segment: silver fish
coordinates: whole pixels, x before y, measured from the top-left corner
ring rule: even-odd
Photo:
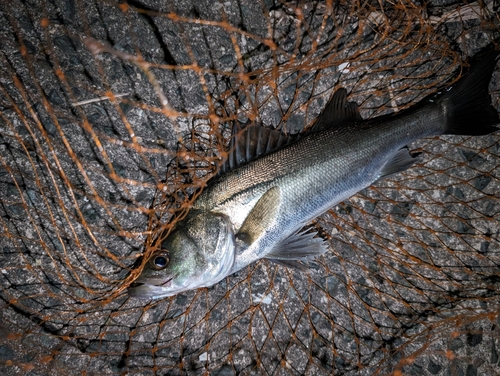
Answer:
[[[383,177],[405,170],[418,160],[416,154],[411,154],[406,145],[420,138],[442,134],[483,135],[496,131],[499,118],[497,111],[492,107],[488,86],[500,52],[490,48],[480,59],[476,58],[468,73],[454,85],[402,112],[369,120],[362,120],[356,104],[347,101],[346,89],[338,89],[311,130],[305,134],[291,137],[258,125],[249,125],[244,128],[234,127],[229,156],[218,175],[212,179],[194,203],[189,213],[176,227],[151,257],[134,285],[128,290],[129,295],[144,298],[157,298],[171,296],[187,290],[211,286],[260,258],[267,258],[290,267],[305,267],[298,261],[327,252],[327,244],[313,232],[301,230],[309,221]]]

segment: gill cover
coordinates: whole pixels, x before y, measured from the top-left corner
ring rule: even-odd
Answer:
[[[161,249],[153,254],[139,277],[135,282],[135,286],[130,288],[128,292],[130,296],[134,296],[142,298],[155,298],[171,296],[187,290],[211,286],[228,275],[234,263],[235,249],[235,239],[231,223],[228,217],[219,213],[192,211],[184,220],[180,222],[174,230],[161,244]]]

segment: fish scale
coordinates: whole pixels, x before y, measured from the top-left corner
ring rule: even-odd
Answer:
[[[470,71],[455,84],[443,92],[425,99],[415,106],[404,111],[369,120],[362,120],[356,104],[347,101],[347,91],[341,88],[335,92],[322,114],[310,131],[300,135],[287,136],[254,123],[241,128],[237,123],[234,127],[227,160],[222,164],[220,174],[213,178],[195,201],[190,212],[161,243],[158,252],[154,253],[129,293],[134,296],[147,298],[169,296],[194,288],[210,286],[227,276],[264,257],[289,267],[305,268],[299,261],[322,254],[328,250],[327,244],[313,233],[301,230],[305,224],[335,205],[384,177],[407,169],[419,159],[409,152],[407,145],[420,138],[442,134],[484,135],[498,130],[494,125],[499,123],[498,113],[491,105],[488,87],[499,53],[490,46],[486,52],[473,59]]]
[[[231,217],[240,217],[237,221],[232,220],[236,234],[240,229],[243,221],[249,214],[256,202],[272,187],[279,187],[281,192],[281,200],[275,222],[258,241],[254,241],[251,247],[237,251],[235,263],[231,271],[235,272],[254,261],[266,256],[275,245],[295,232],[311,220],[330,208],[373,183],[377,178],[386,161],[405,145],[421,137],[442,133],[443,117],[438,105],[430,103],[430,106],[406,114],[402,117],[393,117],[382,122],[378,120],[368,123],[357,123],[312,134],[301,140],[271,154],[240,167],[217,180],[203,192],[194,207],[221,213]],[[422,112],[426,113],[428,121],[422,123]]]

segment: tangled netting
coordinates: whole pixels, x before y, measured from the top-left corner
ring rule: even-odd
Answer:
[[[423,153],[421,164],[374,185],[316,219],[312,224],[330,244],[328,253],[311,262],[309,275],[261,260],[215,285],[157,301],[127,297],[126,289],[142,270],[156,237],[173,226],[172,217],[189,210],[193,192],[206,183],[223,160],[233,121],[253,120],[293,134],[311,126],[336,88],[345,87],[366,118],[402,110],[457,80],[467,67],[468,57],[500,38],[499,6],[493,1],[395,1],[157,0],[0,0],[0,373],[8,375],[118,374],[199,375],[329,375],[492,375],[500,373],[500,265],[500,154],[499,133],[480,137],[447,136],[421,140],[409,148]],[[499,110],[500,67],[489,84],[493,105]]]

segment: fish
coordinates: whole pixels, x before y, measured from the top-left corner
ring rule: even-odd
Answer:
[[[168,236],[162,236],[155,251],[147,261],[140,275],[127,291],[130,297],[154,299],[172,296],[190,290],[212,286],[255,261],[264,258],[288,267],[308,270],[303,262],[328,252],[328,244],[315,232],[304,228],[309,222],[329,209],[379,180],[407,169],[420,160],[420,156],[410,151],[407,145],[421,138],[445,134],[481,136],[498,131],[499,115],[492,105],[488,87],[500,53],[491,47],[471,59],[470,69],[454,84],[435,94],[429,96],[408,109],[391,114],[363,120],[356,103],[347,101],[348,94],[345,88],[338,88],[313,126],[303,133],[292,135],[254,123],[243,125],[235,123],[226,158],[217,174],[212,178],[194,201],[186,217],[178,222]]]

